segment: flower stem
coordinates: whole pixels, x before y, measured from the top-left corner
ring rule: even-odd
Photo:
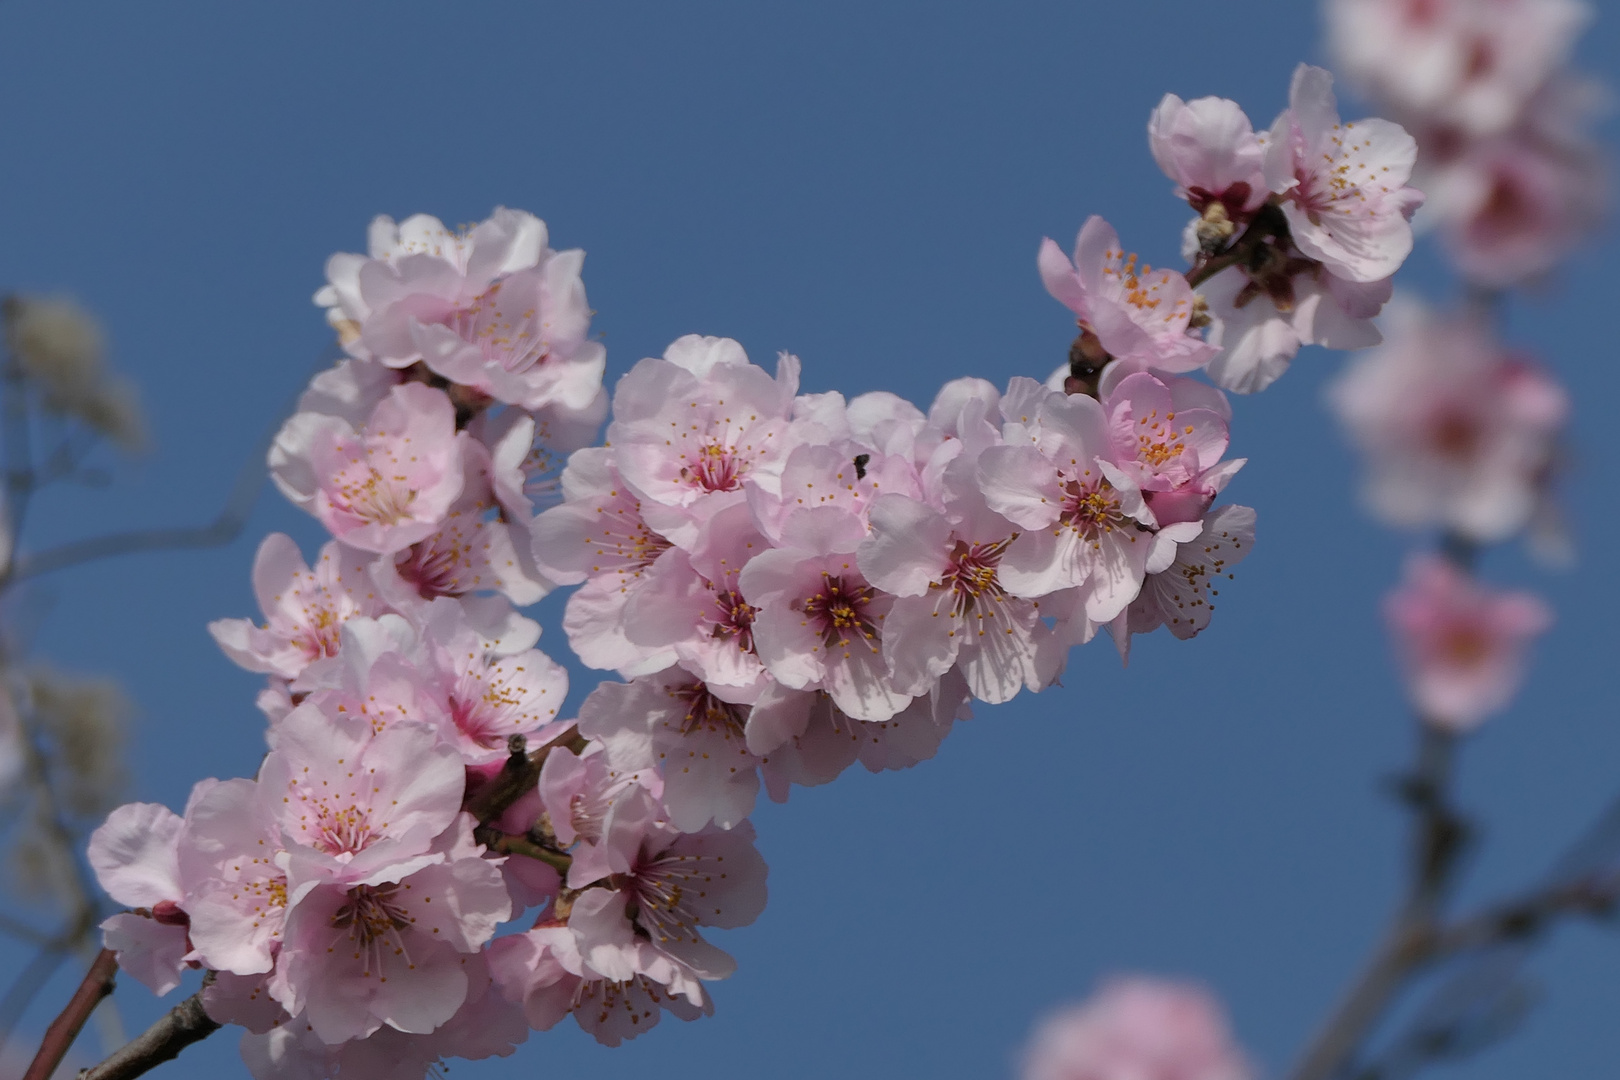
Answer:
[[[35,1056],[24,1075],[23,1080],[47,1080],[55,1071],[98,1003],[114,991],[117,968],[115,952],[105,948],[100,951],[69,1003],[50,1025]]]

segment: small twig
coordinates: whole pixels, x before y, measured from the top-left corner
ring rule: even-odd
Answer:
[[[491,850],[503,854],[525,856],[546,863],[565,875],[571,866],[571,856],[566,853],[556,851],[524,836],[505,833],[486,825],[475,829],[473,838]]]
[[[1402,785],[1402,793],[1414,811],[1411,886],[1380,946],[1310,1044],[1290,1076],[1295,1080],[1328,1080],[1341,1072],[1414,971],[1435,959],[1439,931],[1437,920],[1468,837],[1467,825],[1451,808],[1449,798],[1454,738],[1429,724],[1422,724],[1417,767]]]
[[[1585,915],[1600,917],[1612,915],[1620,901],[1620,877],[1611,874],[1549,887],[1529,896],[1494,907],[1452,923],[1437,934],[1432,943],[1432,950],[1437,957],[1485,948],[1507,941],[1531,937],[1560,916]]]
[[[58,1067],[96,1006],[114,990],[117,970],[116,953],[104,948],[99,952],[80,985],[67,1005],[48,1028],[36,1054],[24,1075],[23,1080],[48,1080]]]
[[[129,1080],[142,1075],[154,1067],[175,1058],[187,1047],[205,1038],[223,1026],[206,1015],[200,992],[184,1000],[142,1034],[95,1066],[81,1073],[78,1080]]]

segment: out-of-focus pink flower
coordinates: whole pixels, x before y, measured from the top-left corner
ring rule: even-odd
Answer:
[[[328,285],[315,294],[351,355],[401,369],[420,362],[444,378],[504,402],[535,410],[554,402],[585,409],[598,394],[606,355],[600,342],[588,340],[590,311],[580,277],[584,251],[551,251],[545,224],[529,213],[499,208],[490,218],[464,233],[449,231],[437,218],[418,214],[397,225],[385,216],[372,221],[368,255],[334,254],[327,266]]]
[[[1565,63],[1575,39],[1592,17],[1592,8],[1582,0],[1328,0],[1329,46],[1341,74],[1402,120],[1456,127],[1473,136],[1496,134],[1514,125],[1526,103]]]
[[[1257,1073],[1231,1038],[1225,1013],[1210,993],[1193,984],[1130,976],[1107,983],[1087,1001],[1051,1016],[1036,1029],[1024,1058],[1022,1080],[1251,1080]]]
[[[1605,217],[1610,199],[1610,172],[1603,154],[1581,130],[1593,110],[1590,87],[1565,79],[1538,96],[1522,123],[1500,135],[1463,141],[1441,128],[1424,136],[1420,181],[1429,196],[1423,218],[1438,227],[1450,254],[1465,279],[1490,287],[1503,288],[1542,276],[1595,231]]]
[[[1440,526],[1481,542],[1500,541],[1526,526],[1546,488],[1569,405],[1566,394],[1542,368],[1494,341],[1480,316],[1438,316],[1412,302],[1396,311],[1388,344],[1357,359],[1330,391],[1329,402],[1365,456],[1364,499],[1371,512],[1388,523],[1408,527]]]
[[[1166,175],[1177,183],[1177,193],[1202,214],[1211,204],[1219,202],[1231,220],[1240,221],[1260,207],[1269,194],[1263,170],[1264,151],[1248,117],[1235,101],[1209,96],[1188,102],[1173,94],[1166,94],[1154,111],[1148,124],[1149,144],[1155,160]]]
[[[1332,76],[1325,70],[1301,64],[1293,76],[1289,106],[1273,125],[1266,148],[1265,173],[1271,191],[1278,195],[1295,245],[1307,256],[1324,264],[1331,274],[1359,284],[1382,281],[1397,271],[1413,247],[1410,217],[1422,203],[1421,193],[1407,185],[1418,154],[1415,140],[1398,125],[1380,118],[1341,123],[1332,89]]]
[[[1188,330],[1193,310],[1193,293],[1184,276],[1172,270],[1154,270],[1123,252],[1115,229],[1099,216],[1090,217],[1079,232],[1072,260],[1050,239],[1043,240],[1037,263],[1048,292],[1074,312],[1082,324],[1093,331],[1109,354],[1141,370],[1184,372],[1203,367],[1217,351]]]
[[[1551,625],[1552,613],[1540,599],[1526,592],[1500,592],[1486,588],[1435,555],[1413,557],[1402,586],[1386,598],[1385,610],[1414,702],[1423,721],[1452,732],[1467,732],[1509,703],[1523,679],[1526,653],[1531,642]]]

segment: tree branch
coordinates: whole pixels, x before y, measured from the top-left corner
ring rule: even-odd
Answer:
[[[223,1026],[206,1015],[200,992],[184,1000],[145,1032],[92,1068],[81,1073],[78,1080],[132,1080],[160,1064],[174,1059],[187,1047],[205,1038]]]
[[[1420,744],[1417,768],[1400,785],[1401,794],[1414,811],[1411,882],[1405,899],[1372,958],[1309,1045],[1291,1075],[1294,1080],[1329,1080],[1340,1073],[1414,971],[1437,958],[1438,917],[1469,834],[1466,824],[1452,809],[1448,795],[1455,738],[1428,723],[1420,723]]]
[[[117,970],[116,953],[104,948],[99,953],[69,1003],[48,1028],[36,1054],[24,1075],[22,1080],[49,1080],[99,1002],[113,992]]]

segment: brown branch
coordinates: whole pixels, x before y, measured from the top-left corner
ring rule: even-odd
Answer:
[[[1449,792],[1455,738],[1432,725],[1422,722],[1418,767],[1401,783],[1401,793],[1414,812],[1411,885],[1381,944],[1314,1038],[1291,1074],[1292,1080],[1327,1080],[1339,1074],[1414,972],[1436,958],[1441,931],[1437,922],[1469,834],[1465,821],[1450,807]]]
[[[486,825],[475,829],[474,838],[491,850],[503,854],[525,856],[546,863],[562,874],[566,874],[571,865],[571,855],[554,850],[526,836],[504,833]]]
[[[553,749],[562,745],[577,753],[584,744],[575,726],[571,725],[561,733],[531,753],[527,751],[526,741],[521,734],[510,736],[508,743],[509,755],[500,772],[482,784],[469,790],[464,799],[462,809],[471,814],[481,823],[495,819],[537,784],[540,772],[546,758]]]
[[[117,965],[115,952],[104,948],[100,952],[67,1005],[49,1026],[36,1054],[24,1075],[22,1080],[48,1080],[56,1070],[97,1004],[114,991]]]
[[[142,1075],[154,1067],[175,1058],[187,1047],[205,1038],[223,1026],[206,1015],[200,992],[184,1000],[142,1034],[92,1068],[81,1073],[78,1080],[129,1080]]]
[[[1436,958],[1489,947],[1503,942],[1533,936],[1559,917],[1586,915],[1600,918],[1612,916],[1620,904],[1620,877],[1610,875],[1591,877],[1548,887],[1526,897],[1496,906],[1450,924],[1435,936],[1430,948]]]

